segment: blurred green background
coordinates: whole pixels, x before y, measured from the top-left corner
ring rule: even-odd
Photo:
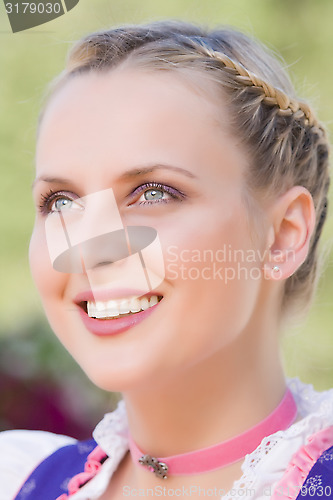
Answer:
[[[97,421],[101,411],[114,404],[113,398],[94,388],[61,347],[54,340],[43,314],[29,271],[27,253],[34,216],[30,188],[34,175],[34,144],[37,118],[43,94],[47,83],[62,70],[66,53],[72,42],[88,32],[125,23],[135,23],[170,18],[187,20],[211,26],[228,24],[239,28],[255,36],[282,55],[300,95],[310,99],[322,120],[332,129],[333,103],[332,91],[333,0],[83,0],[67,14],[42,26],[13,35],[2,1],[0,5],[0,131],[1,203],[0,222],[1,226],[0,267],[1,272],[0,305],[0,371],[23,382],[36,380],[41,377],[58,387],[66,388],[65,402],[76,396],[73,413],[84,413],[86,423]],[[328,255],[327,264],[312,311],[303,323],[290,328],[284,335],[283,344],[287,374],[312,383],[318,389],[333,387],[333,270]],[[6,415],[6,411],[11,412],[16,389],[7,388],[7,407],[2,393],[0,400],[0,427],[7,428],[18,423]],[[329,247],[333,232],[332,216],[329,216],[324,235],[324,247]]]

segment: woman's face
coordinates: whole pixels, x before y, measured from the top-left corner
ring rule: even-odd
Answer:
[[[121,392],[137,386],[153,384],[165,377],[178,377],[182,371],[193,368],[214,355],[223,357],[223,349],[245,332],[256,313],[262,281],[258,256],[265,247],[265,236],[255,237],[246,206],[244,173],[248,161],[237,141],[228,131],[228,112],[206,97],[177,75],[165,72],[122,69],[103,74],[88,74],[71,79],[50,101],[41,125],[36,152],[36,181],[33,189],[37,212],[30,248],[31,269],[50,323],[57,336],[91,379],[102,388]],[[139,304],[151,305],[160,300],[152,309],[111,317],[109,306],[126,308],[129,300],[135,301],[142,290],[133,280],[129,289],[127,280],[134,275],[124,259],[110,264],[112,272],[107,272],[105,254],[96,246],[95,267],[79,272],[67,265],[57,270],[53,267],[47,243],[57,245],[47,233],[53,220],[61,220],[61,213],[66,226],[66,217],[85,217],[84,235],[92,235],[99,224],[111,220],[110,231],[119,227],[119,220],[125,226],[146,226],[156,229],[164,261],[164,279]],[[90,279],[95,270],[102,281]],[[106,193],[110,193],[111,204],[104,203]]]

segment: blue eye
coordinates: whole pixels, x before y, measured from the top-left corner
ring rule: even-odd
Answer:
[[[53,198],[53,200],[50,200],[49,205],[49,212],[62,212],[71,210],[72,211],[82,210],[83,206],[78,202],[72,199],[67,196],[62,196],[58,195],[58,196]]]
[[[39,210],[43,215],[47,215],[51,213],[57,213],[66,211],[71,210],[82,210],[83,206],[76,200],[77,196],[73,194],[60,192],[53,192],[51,189],[46,195],[42,194],[41,197],[41,201],[39,205]]]
[[[138,187],[131,193],[130,197],[135,199],[134,205],[136,203],[140,205],[151,205],[159,203],[168,203],[174,201],[182,201],[186,196],[178,190],[172,187],[153,182],[149,182]]]
[[[61,211],[66,210],[71,208],[74,201],[67,198],[63,197],[55,200],[51,205],[51,211]],[[53,208],[54,206],[54,210]]]
[[[149,201],[163,199],[164,194],[167,194],[161,189],[150,189],[146,191],[145,191],[143,195],[145,200]]]

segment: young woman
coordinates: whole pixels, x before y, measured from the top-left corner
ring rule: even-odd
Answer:
[[[117,499],[126,496],[214,496],[218,498],[293,498],[329,494],[332,478],[333,416],[333,391],[318,393],[298,380],[285,379],[279,348],[279,330],[288,316],[309,306],[317,275],[318,242],[326,215],[329,180],[327,135],[309,106],[297,97],[281,65],[258,43],[233,29],[204,30],[188,24],[167,22],[141,26],[128,26],[90,35],[73,46],[66,68],[56,82],[40,118],[36,157],[36,179],[32,188],[37,211],[30,249],[31,268],[49,321],[56,335],[96,385],[106,390],[122,392],[123,400],[95,429],[92,443],[76,443],[73,439],[41,432],[10,431],[1,435],[1,499]]]

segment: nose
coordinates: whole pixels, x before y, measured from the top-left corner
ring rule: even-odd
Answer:
[[[60,272],[69,273],[86,273],[90,280],[96,279],[98,273],[92,270],[102,269],[105,277],[115,276],[113,268],[108,275],[104,270],[113,264],[126,260],[128,270],[135,274],[140,267],[140,273],[145,268],[145,281],[150,282],[149,289],[156,286],[164,279],[164,263],[161,248],[156,229],[146,226],[128,226],[124,227],[112,188],[90,194],[75,201],[75,209],[70,208],[50,214],[45,223],[46,236],[50,258],[54,269]],[[149,274],[147,270],[150,266],[154,271]]]

